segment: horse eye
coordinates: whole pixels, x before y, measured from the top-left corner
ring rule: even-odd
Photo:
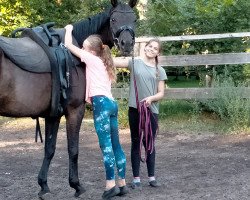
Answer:
[[[113,18],[112,17],[111,21],[114,22],[117,20]]]

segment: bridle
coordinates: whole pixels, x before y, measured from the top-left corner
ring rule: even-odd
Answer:
[[[122,32],[127,31],[129,32],[132,37],[133,44],[134,46],[135,40],[135,35],[134,31],[131,26],[125,25],[121,26],[117,31],[114,31],[111,24],[110,25],[111,31],[113,39],[115,45],[118,46],[119,42],[119,37]],[[122,13],[135,13],[132,11],[127,11],[117,10],[113,10],[110,15],[110,18],[113,18],[111,17],[113,13],[117,12]]]

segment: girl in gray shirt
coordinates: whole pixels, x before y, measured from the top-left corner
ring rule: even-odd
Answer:
[[[165,81],[167,78],[165,70],[162,67],[158,66],[158,57],[161,51],[161,42],[155,38],[148,41],[145,46],[144,53],[141,57],[135,58],[134,59],[128,58],[114,58],[114,63],[116,67],[127,67],[130,71],[129,109],[128,115],[129,117],[129,123],[131,135],[131,160],[133,176],[132,189],[141,188],[140,176],[141,146],[143,144],[145,151],[145,155],[147,167],[148,175],[149,185],[153,187],[158,187],[159,185],[156,180],[155,175],[155,147],[154,145],[156,134],[158,127],[158,123],[159,105],[158,101],[164,97]],[[139,129],[140,120],[142,117],[141,109],[137,107],[139,106],[141,102],[151,111],[150,118],[150,123],[152,135],[151,141],[145,140],[145,136],[141,141],[140,134],[140,127]],[[149,142],[154,143],[151,150],[147,149],[147,143]],[[136,81],[136,85],[134,84],[134,80]],[[134,90],[136,86],[137,90]]]

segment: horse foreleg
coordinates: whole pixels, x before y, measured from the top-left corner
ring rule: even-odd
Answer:
[[[41,197],[45,194],[50,192],[50,190],[47,183],[47,176],[50,164],[51,161],[54,155],[56,147],[56,142],[59,124],[60,122],[60,118],[55,118],[47,117],[49,118],[45,118],[45,137],[44,156],[43,162],[38,177],[38,184],[40,185],[41,189],[39,193],[38,192],[39,197]]]
[[[67,116],[66,117],[67,139],[68,143],[69,165],[69,182],[70,186],[76,190],[75,195],[73,196],[77,197],[81,195],[81,194],[85,192],[85,190],[81,185],[79,181],[78,174],[78,163],[79,143],[79,133],[81,125],[82,120],[84,115],[84,108],[85,107],[81,106],[76,109],[71,110],[69,111]]]

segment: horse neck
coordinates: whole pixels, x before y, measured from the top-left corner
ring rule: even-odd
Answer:
[[[82,45],[84,40],[89,36],[93,34],[103,34],[101,35],[107,34],[107,31],[104,29],[107,29],[107,25],[109,28],[109,12],[103,12],[83,20],[82,20],[73,24],[73,31],[72,33],[74,37],[80,46]]]
[[[112,48],[114,45],[113,38],[110,30],[110,26],[108,22],[107,25],[102,28],[98,34],[100,35],[103,42],[105,44],[109,46],[109,48]]]

